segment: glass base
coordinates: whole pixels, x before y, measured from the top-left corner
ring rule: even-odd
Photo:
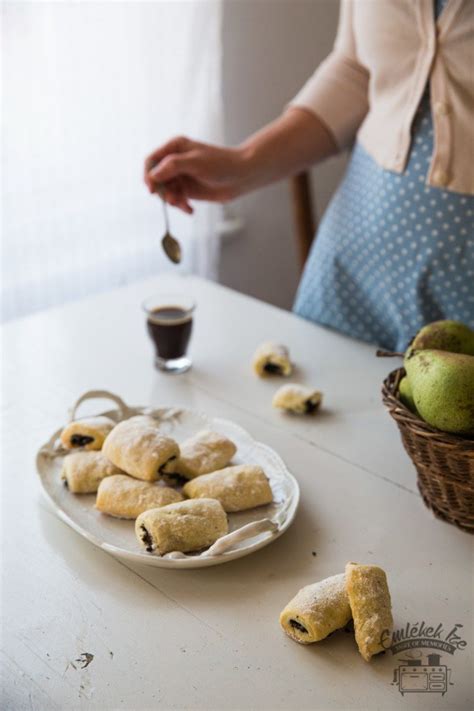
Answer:
[[[156,368],[162,371],[173,374],[178,374],[183,373],[187,371],[191,368],[192,363],[191,359],[185,356],[179,358],[173,359],[163,359],[156,355],[154,363]]]

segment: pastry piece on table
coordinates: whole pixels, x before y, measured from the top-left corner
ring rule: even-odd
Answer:
[[[253,368],[256,374],[261,377],[269,375],[274,375],[289,376],[292,371],[292,365],[289,356],[289,351],[284,345],[271,342],[265,342],[258,347],[253,358]]]
[[[385,572],[379,567],[372,565],[361,565],[351,562],[346,565],[346,585],[349,602],[354,620],[355,636],[359,651],[365,660],[369,661],[372,656],[386,650],[389,645],[393,624],[391,609],[391,600]]]
[[[105,457],[102,452],[90,451],[79,451],[69,454],[64,458],[62,470],[62,476],[69,490],[73,493],[78,494],[95,493],[103,479],[123,472]]]
[[[228,524],[226,514],[220,503],[213,499],[201,499],[184,501],[160,508],[151,509],[141,514],[137,519],[135,525],[136,537],[149,553],[155,551],[162,555],[171,551],[190,552],[200,550],[209,546],[228,532]]]
[[[72,422],[64,428],[60,436],[61,441],[64,447],[68,449],[82,448],[86,450],[101,450],[104,440],[116,424],[113,420],[105,416],[98,416],[77,420]]]
[[[345,574],[339,574],[302,588],[283,610],[280,615],[280,623],[286,634],[299,643],[306,644],[320,641],[336,630],[343,627],[348,623],[352,616],[345,584]]]
[[[236,465],[215,472],[198,477],[188,482],[183,489],[183,493],[191,499],[204,498],[218,499],[226,512],[236,512],[271,503],[273,499],[272,491],[268,480],[261,467],[252,465]]]
[[[183,500],[183,496],[174,489],[145,481],[138,480],[123,474],[108,477],[101,482],[98,489],[96,501],[96,508],[101,512],[119,518],[134,519],[147,510],[169,505]]]
[[[179,446],[174,440],[161,434],[155,424],[148,418],[137,416],[121,422],[108,435],[103,446],[103,452],[112,462],[126,473],[135,478],[147,481],[154,481],[159,478],[165,465],[179,456]]]
[[[316,390],[297,384],[285,384],[278,389],[273,398],[272,403],[273,407],[297,414],[313,414],[319,407],[322,400],[322,393]]]
[[[187,479],[191,479],[223,468],[230,462],[237,449],[234,443],[223,435],[209,430],[203,430],[180,444],[180,456],[163,469],[166,474],[176,474]]]

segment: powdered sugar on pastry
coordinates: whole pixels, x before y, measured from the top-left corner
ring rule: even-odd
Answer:
[[[68,487],[71,492],[76,494],[95,493],[101,481],[105,478],[123,472],[105,457],[102,452],[90,451],[79,451],[69,454],[64,458],[62,472],[62,477],[66,482]]]
[[[136,520],[135,529],[137,539],[150,553],[156,551],[162,555],[173,551],[188,552],[199,550],[209,546],[228,532],[227,517],[220,503],[212,499],[202,499],[185,501],[160,508],[148,510],[140,515]]]
[[[234,443],[225,436],[210,430],[202,430],[180,444],[180,457],[164,469],[166,473],[176,473],[188,479],[194,478],[223,468],[230,462],[237,449]]]
[[[268,480],[261,467],[252,465],[237,465],[195,478],[186,484],[183,489],[184,494],[191,498],[212,498],[220,501],[226,512],[236,512],[271,503],[273,499],[272,491]]]
[[[318,409],[322,401],[322,393],[314,389],[297,384],[285,384],[278,389],[273,398],[272,403],[273,407],[297,414],[312,414]]]
[[[61,441],[64,447],[68,449],[74,449],[79,448],[96,451],[100,450],[106,437],[115,426],[116,423],[111,419],[105,416],[97,416],[77,420],[71,423],[64,428],[60,436]]]
[[[297,642],[305,644],[316,642],[321,640],[337,629],[345,626],[352,617],[345,585],[345,574],[339,574],[302,588],[283,610],[280,616],[280,623],[285,632]]]
[[[258,376],[262,377],[274,375],[289,376],[292,371],[292,366],[289,355],[289,352],[286,346],[272,342],[265,342],[258,347],[254,355],[252,364],[254,371]]]
[[[346,587],[354,621],[355,634],[357,645],[362,656],[367,662],[375,654],[382,652],[385,648],[382,644],[382,639],[389,639],[393,624],[391,609],[391,600],[386,575],[382,569],[374,565],[361,565],[351,562],[346,565]]]
[[[117,466],[131,476],[147,481],[154,481],[158,479],[162,469],[170,460],[179,457],[179,447],[173,439],[162,435],[149,418],[138,416],[121,422],[115,427],[105,440],[103,447],[104,454]]]
[[[132,478],[126,475],[122,474],[108,477],[101,482],[98,489],[96,504],[96,508],[103,513],[120,518],[135,519],[143,512],[149,509],[169,505],[183,500],[183,496],[172,488]]]

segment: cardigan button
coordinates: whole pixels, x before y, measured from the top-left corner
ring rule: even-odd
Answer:
[[[442,169],[436,169],[433,174],[432,179],[434,184],[441,187],[445,187],[449,181],[449,177],[446,171]]]
[[[450,114],[451,112],[451,107],[448,103],[444,102],[436,102],[434,105],[434,113],[438,116],[446,116]]]

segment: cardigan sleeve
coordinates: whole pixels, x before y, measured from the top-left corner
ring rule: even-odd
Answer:
[[[358,62],[353,26],[353,0],[341,0],[338,29],[334,47],[329,56],[325,59],[288,106],[304,108],[317,115],[332,133],[338,146],[341,150],[350,145],[369,108],[368,95],[369,71]]]

